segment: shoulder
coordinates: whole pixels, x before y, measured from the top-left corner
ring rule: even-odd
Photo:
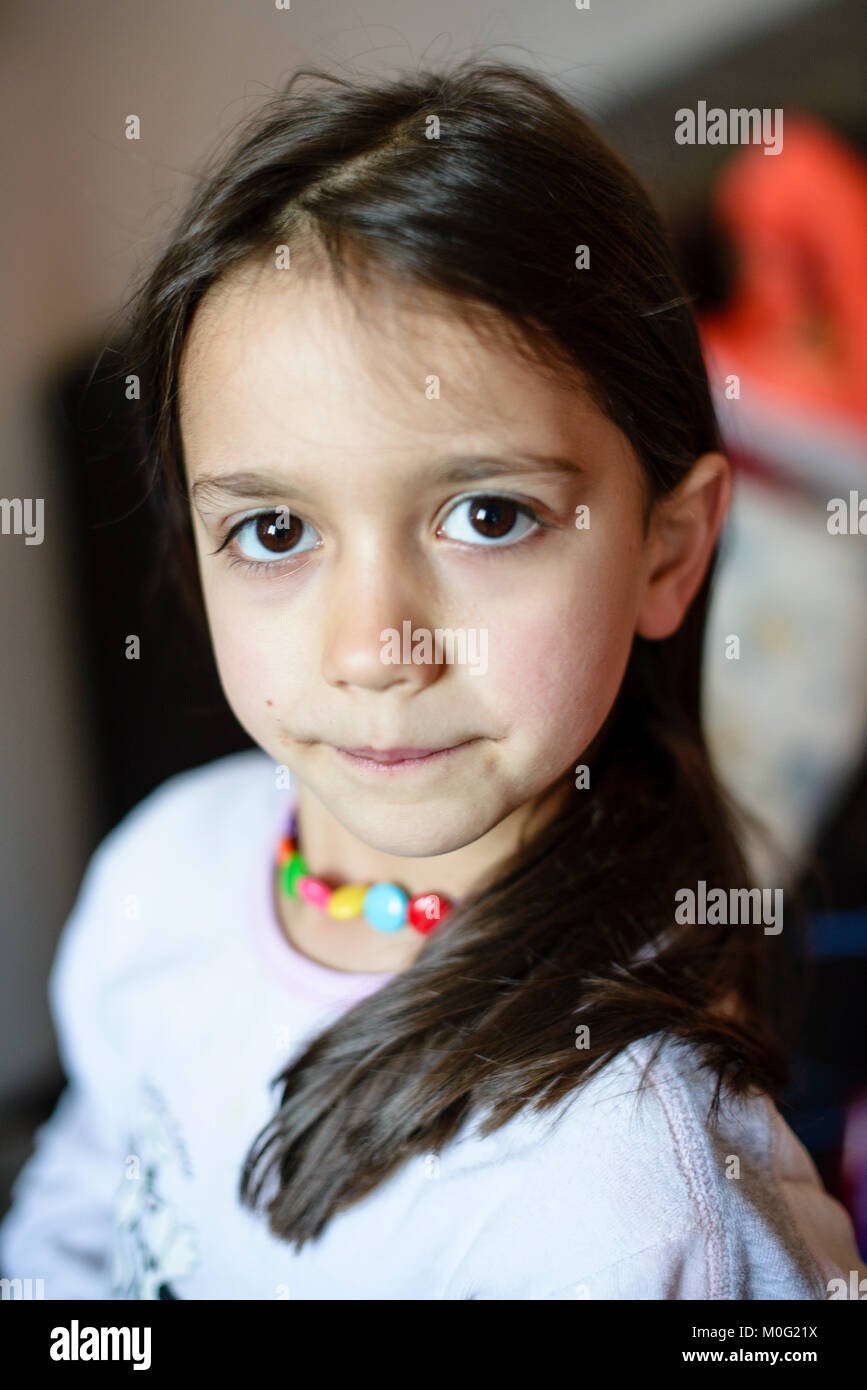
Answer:
[[[277,766],[261,749],[251,749],[228,755],[170,776],[133,807],[99,843],[88,862],[81,883],[76,908],[119,886],[132,895],[145,883],[152,894],[162,888],[174,892],[201,870],[213,871],[215,865],[236,853],[289,803],[286,789],[278,786]]]
[[[65,1012],[67,1001],[95,995],[135,957],[140,962],[166,935],[155,928],[170,922],[173,933],[194,933],[202,920],[214,921],[211,900],[231,877],[233,865],[241,866],[264,842],[266,830],[289,804],[286,790],[278,787],[275,763],[258,748],[229,755],[169,777],[131,809],[98,845],[87,863],[71,913],[61,934],[50,978],[50,995],[55,1011]]]
[[[520,1296],[567,1298],[732,1299],[826,1297],[821,1269],[793,1219],[775,1171],[778,1114],[769,1097],[757,1091],[742,1099],[723,1089],[718,1120],[710,1114],[716,1079],[693,1045],[659,1034],[631,1043],[553,1110],[523,1114],[505,1156],[514,1161],[513,1182],[525,1195],[532,1187],[535,1198],[521,1203],[539,1237],[539,1267],[545,1269],[546,1289]]]
[[[155,842],[180,848],[177,835],[184,835],[184,849],[228,835],[239,823],[239,817],[256,805],[264,805],[276,786],[276,765],[261,749],[251,749],[228,755],[200,766],[177,773],[166,779],[129,811],[101,842],[92,858],[102,865]]]
[[[825,1298],[826,1251],[835,1203],[823,1187],[815,1168],[769,1096],[757,1087],[739,1096],[724,1085],[720,1087],[718,1112],[711,1109],[718,1082],[715,1069],[694,1043],[659,1033],[631,1045],[613,1064],[611,1078],[633,1076],[637,1085],[645,1080],[633,1109],[619,1121],[612,1111],[612,1137],[619,1135],[627,1155],[632,1145],[645,1171],[636,1171],[631,1156],[620,1169],[626,1182],[622,1199],[632,1214],[646,1224],[645,1235],[668,1243],[666,1268],[675,1269],[689,1291],[672,1296],[723,1299]],[[788,1155],[797,1149],[812,1170],[808,1178],[818,1215],[813,1229],[806,1233],[789,1201],[786,1185]],[[650,1238],[648,1255],[655,1257]]]

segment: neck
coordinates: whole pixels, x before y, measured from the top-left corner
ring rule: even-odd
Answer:
[[[410,896],[436,891],[454,902],[472,892],[478,883],[514,852],[531,817],[537,830],[555,815],[569,786],[518,808],[477,840],[450,853],[414,858],[391,855],[367,846],[338,822],[306,785],[299,783],[297,805],[299,843],[311,874],[334,884],[395,882]],[[364,973],[399,971],[408,968],[422,951],[427,938],[409,927],[384,934],[361,918],[337,922],[310,903],[281,891],[275,870],[274,885],[275,905],[284,933],[296,949],[317,962],[340,971]]]

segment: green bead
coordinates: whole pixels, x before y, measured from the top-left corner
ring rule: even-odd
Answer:
[[[282,871],[282,885],[287,895],[294,898],[298,896],[296,885],[298,878],[309,874],[309,868],[304,858],[299,852],[294,851],[284,865]]]

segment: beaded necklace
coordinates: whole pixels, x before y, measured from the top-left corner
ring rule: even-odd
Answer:
[[[426,893],[410,896],[396,884],[384,880],[373,884],[349,883],[333,888],[322,879],[312,875],[298,845],[297,812],[293,810],[286,835],[280,841],[277,858],[280,885],[290,898],[304,898],[334,920],[347,920],[363,916],[372,927],[383,932],[394,932],[408,925],[424,936],[428,934],[446,917],[452,906],[450,900],[436,893]]]

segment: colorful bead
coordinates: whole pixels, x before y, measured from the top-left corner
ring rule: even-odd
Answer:
[[[388,882],[380,882],[370,887],[366,894],[363,904],[363,913],[372,926],[381,931],[388,932],[399,930],[406,925],[407,894],[396,885]]]
[[[448,900],[435,893],[430,893],[416,896],[410,900],[408,908],[408,916],[409,924],[416,930],[422,934],[428,934],[448,913],[452,904]]]
[[[300,896],[311,903],[319,907],[326,907],[332,894],[332,889],[323,880],[304,875],[298,878],[296,886]]]
[[[299,878],[309,874],[309,867],[301,854],[295,851],[284,864],[282,870],[282,881],[284,889],[290,897],[297,897],[296,883]]]
[[[348,884],[335,889],[328,902],[326,912],[333,918],[343,920],[354,918],[361,915],[363,902],[368,889],[368,885],[354,884]]]
[[[308,864],[298,849],[297,826],[297,812],[293,810],[287,834],[280,840],[277,855],[280,883],[288,896],[301,898],[320,908],[335,920],[348,920],[363,916],[371,926],[378,930],[391,933],[409,925],[422,934],[427,934],[448,914],[452,906],[449,900],[435,893],[420,894],[411,898],[396,884],[389,882],[370,884],[350,883],[333,889],[325,881],[310,874]]]

